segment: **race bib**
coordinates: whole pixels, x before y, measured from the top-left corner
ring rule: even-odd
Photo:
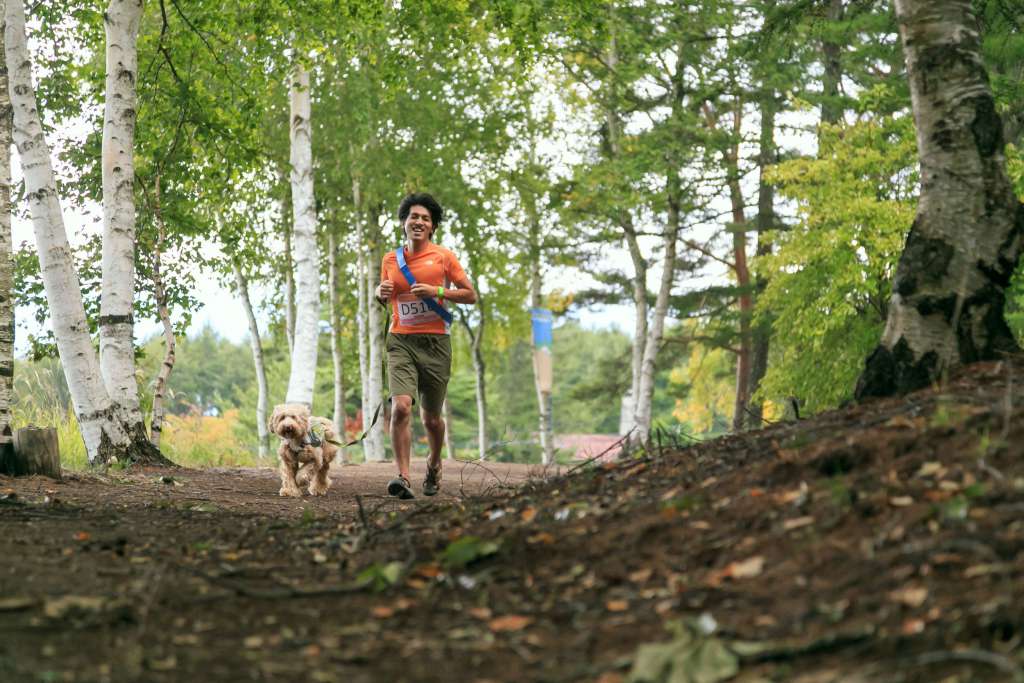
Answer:
[[[412,294],[402,294],[397,297],[397,306],[399,321],[401,326],[414,326],[435,323],[441,319],[438,315],[427,306],[426,301]]]

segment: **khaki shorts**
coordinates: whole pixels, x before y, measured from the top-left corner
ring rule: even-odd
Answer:
[[[421,407],[428,412],[439,416],[442,412],[451,370],[451,344],[449,335],[435,334],[400,334],[388,333],[386,344],[388,364],[389,388],[391,396],[408,395],[419,401]]]

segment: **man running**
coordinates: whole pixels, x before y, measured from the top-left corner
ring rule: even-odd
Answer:
[[[423,488],[424,495],[433,496],[439,491],[441,479],[441,451],[446,430],[442,414],[451,369],[450,315],[445,303],[474,304],[478,296],[458,260],[450,250],[432,243],[433,234],[443,217],[442,206],[429,194],[419,193],[406,196],[401,202],[398,213],[405,237],[405,245],[385,255],[381,268],[381,282],[374,293],[381,304],[392,303],[392,321],[386,344],[392,409],[390,433],[399,475],[388,483],[387,490],[390,495],[406,500],[414,497],[410,484],[411,426],[412,405],[419,399],[421,419],[427,432],[430,451]]]

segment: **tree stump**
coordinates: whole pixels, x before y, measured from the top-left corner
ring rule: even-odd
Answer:
[[[15,432],[11,444],[3,444],[0,448],[0,473],[15,476],[39,474],[57,479],[61,478],[59,446],[56,428],[26,427]],[[0,437],[9,439],[12,437]]]

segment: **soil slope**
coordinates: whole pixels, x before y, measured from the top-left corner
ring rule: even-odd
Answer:
[[[611,464],[591,463],[563,473],[521,467],[448,464],[442,497],[401,502],[378,495],[391,470],[384,466],[340,467],[326,499],[280,500],[272,470],[150,470],[69,477],[62,484],[36,478],[0,482],[0,681],[644,681],[1022,681],[1024,616],[1024,358],[973,366],[939,388],[704,443],[661,443]],[[675,649],[640,647],[670,641]]]

